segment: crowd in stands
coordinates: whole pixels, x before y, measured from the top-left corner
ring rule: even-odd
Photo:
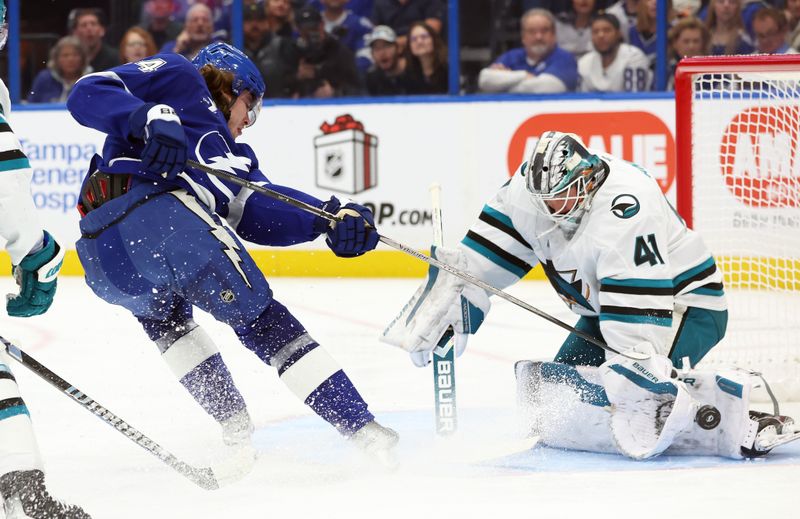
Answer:
[[[475,82],[478,92],[543,93],[586,92],[632,92],[652,90],[656,59],[657,1],[667,1],[668,25],[669,78],[679,59],[686,56],[767,53],[793,53],[800,49],[800,0],[502,0],[503,7],[515,6],[520,31],[513,47],[500,50],[482,65]],[[392,95],[443,94],[448,92],[448,55],[445,42],[447,0],[244,0],[243,26],[244,50],[261,71],[267,85],[266,98],[323,98],[359,95],[381,96]],[[123,63],[136,62],[159,52],[175,52],[191,59],[201,48],[214,41],[231,40],[232,0],[143,0],[139,24],[129,28],[119,42],[107,42],[105,12],[95,8],[74,8],[68,18],[68,32],[51,47],[46,67],[36,74],[26,102],[63,102],[78,79],[86,73],[103,71]],[[470,2],[461,1],[460,10],[470,9]]]

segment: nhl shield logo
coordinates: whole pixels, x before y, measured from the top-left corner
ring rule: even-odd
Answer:
[[[235,295],[233,291],[229,289],[225,289],[220,292],[220,296],[221,300],[225,303],[230,303],[234,301],[235,299]]]
[[[325,175],[332,178],[340,176],[343,170],[343,160],[341,150],[332,150],[326,153],[325,162]]]

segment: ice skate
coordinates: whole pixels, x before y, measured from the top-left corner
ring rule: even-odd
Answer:
[[[752,447],[748,448],[742,446],[742,453],[745,457],[752,458],[765,456],[774,448],[787,443],[800,439],[800,430],[797,426],[792,418],[784,415],[776,415],[752,410],[749,411],[750,419],[758,423],[758,430]]]
[[[0,477],[0,494],[2,494],[6,519],[90,519],[89,515],[82,509],[75,505],[67,505],[53,498],[46,489],[44,481],[44,473],[39,470],[17,471],[8,473]]]
[[[225,445],[232,447],[239,447],[248,445],[252,446],[252,435],[254,431],[254,426],[249,415],[246,410],[243,410],[220,422],[222,430],[222,438]]]
[[[376,459],[384,466],[388,468],[396,468],[398,464],[396,457],[395,447],[399,439],[399,435],[393,430],[387,427],[382,426],[375,421],[371,421],[352,435],[350,439],[357,447],[372,457]]]

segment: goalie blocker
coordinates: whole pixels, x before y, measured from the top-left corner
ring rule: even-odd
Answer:
[[[734,368],[711,371],[691,370],[677,373],[672,369],[668,380],[660,380],[639,360],[625,367],[618,356],[600,367],[574,366],[554,362],[518,361],[515,366],[518,403],[532,435],[538,435],[543,444],[552,447],[594,452],[617,453],[636,459],[646,459],[660,454],[721,456],[738,459],[764,456],[773,448],[800,438],[800,429],[790,417],[749,410],[751,390],[763,380],[753,373]],[[626,386],[627,397],[613,394],[616,382],[609,373],[617,373],[639,388],[638,392]]]

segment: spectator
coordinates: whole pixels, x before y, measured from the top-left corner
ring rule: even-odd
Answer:
[[[231,6],[234,0],[174,0],[176,7],[175,16],[179,19],[185,19],[192,6],[199,4],[204,4],[210,9],[213,27],[212,36],[212,41],[219,41],[228,39],[231,25]],[[250,0],[244,0],[243,4],[247,4]]]
[[[751,41],[745,30],[741,13],[741,0],[711,0],[709,4],[706,24],[711,36],[710,54],[717,55],[751,54],[754,49]]]
[[[648,59],[641,50],[623,41],[619,20],[612,14],[605,13],[595,16],[591,24],[591,36],[593,51],[583,56],[578,62],[578,68],[580,75],[580,92],[635,92],[649,90],[652,78]]]
[[[365,70],[371,65],[369,48],[365,48],[364,37],[370,33],[373,26],[369,19],[358,16],[351,11],[345,9],[346,0],[320,0],[323,6],[322,15],[326,32],[336,38],[353,52],[356,57],[359,70]]]
[[[292,40],[272,33],[268,30],[267,17],[263,4],[255,3],[244,6],[243,21],[244,51],[259,69],[266,85],[264,97],[290,97],[293,82],[291,78],[297,73],[293,64],[297,62],[296,53]]]
[[[266,0],[266,8],[268,28],[274,34],[288,38],[292,38],[294,33],[293,24],[293,13],[291,4],[289,0]]]
[[[670,30],[668,34],[669,54],[670,54],[668,82],[667,89],[674,90],[674,75],[677,64],[682,58],[687,57],[708,55],[711,44],[711,34],[706,24],[693,17],[687,17],[678,21]]]
[[[305,7],[298,11],[296,23],[300,36],[297,41],[299,60],[296,76],[298,82],[297,93],[300,97],[328,98],[360,94],[361,87],[353,56],[349,49],[325,32],[322,18],[319,12],[310,7]]]
[[[123,36],[120,43],[120,62],[125,63],[136,62],[153,55],[157,53],[157,49],[152,37],[147,31],[140,27],[134,26],[127,31]]]
[[[175,40],[182,31],[182,25],[173,18],[177,9],[175,0],[148,0],[144,5],[144,18],[143,16],[144,27],[151,35],[157,49],[161,48],[169,41]]]
[[[637,10],[636,25],[629,27],[628,42],[642,50],[648,58],[653,69],[655,65],[656,56],[657,0],[640,0]],[[668,21],[671,21],[674,17],[671,0],[665,0],[667,3]]]
[[[78,38],[71,36],[61,38],[50,51],[50,55],[46,69],[39,72],[33,82],[27,101],[33,103],[65,102],[72,88],[78,79],[92,70],[88,63],[88,56],[85,48]]]
[[[634,26],[635,27],[639,3],[643,0],[619,0],[608,8],[605,12],[615,15],[618,19],[620,23],[620,30],[626,42],[628,42],[630,28]]]
[[[790,35],[787,40],[791,47],[796,50],[800,45],[800,0],[786,0],[785,9]]]
[[[402,75],[405,69],[405,60],[401,55],[399,48],[396,42],[397,38],[395,33],[389,26],[375,26],[371,33],[365,39],[367,44],[371,49],[373,65],[366,74],[366,85],[368,93],[372,96],[401,95],[407,93],[403,80]]]
[[[444,10],[440,0],[375,0],[371,20],[376,25],[386,25],[391,27],[398,36],[398,44],[402,50],[406,45],[407,35],[412,24],[417,21],[424,21],[438,33],[441,33]]]
[[[479,77],[479,88],[484,92],[545,93],[558,93],[575,90],[578,80],[577,64],[573,55],[557,46],[555,20],[552,14],[547,10],[535,8],[526,12],[521,18],[521,33],[522,47],[510,50],[502,55],[490,66],[481,70]]]
[[[205,4],[194,4],[187,12],[184,29],[174,41],[167,42],[162,48],[160,52],[173,52],[181,55],[191,60],[201,49],[209,44],[213,41],[213,31],[212,12]]]
[[[755,53],[760,54],[777,54],[794,53],[786,41],[787,37],[788,27],[786,17],[783,11],[772,7],[767,7],[757,11],[753,19],[753,29],[755,36]]]
[[[119,65],[119,55],[118,50],[110,46],[103,41],[106,31],[103,15],[101,9],[87,8],[77,8],[70,12],[68,18],[68,26],[73,36],[77,37],[85,49],[89,64],[94,71],[102,71]]]
[[[369,19],[372,15],[373,11],[373,0],[350,0],[346,2],[345,8],[351,11],[358,16]],[[308,5],[320,11],[322,10],[322,4],[321,0],[310,0]]]
[[[741,11],[745,30],[752,41],[755,42],[755,36],[753,22],[756,13],[764,7],[773,6],[778,5],[778,0],[742,0],[742,7]]]
[[[405,71],[403,77],[403,81],[408,94],[443,94],[448,92],[448,68],[446,47],[440,35],[424,21],[413,22],[409,30],[407,46],[405,50]]]
[[[572,53],[577,58],[579,58],[591,50],[592,42],[592,19],[596,9],[596,0],[572,0],[572,10],[560,14],[556,19],[556,26],[557,42],[560,48]]]

